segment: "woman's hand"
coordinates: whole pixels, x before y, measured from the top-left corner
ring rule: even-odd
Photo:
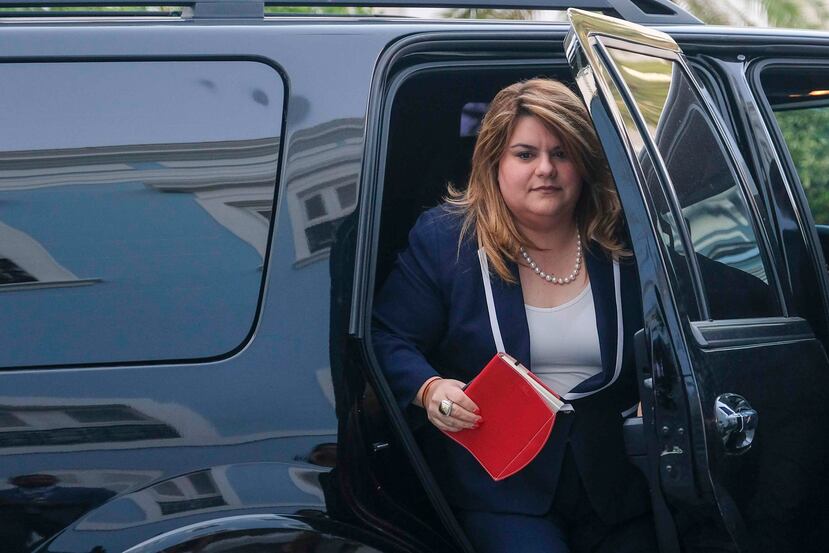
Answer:
[[[479,410],[477,406],[463,391],[464,383],[457,380],[441,378],[432,382],[426,381],[416,397],[421,398],[428,418],[438,429],[449,432],[455,432],[462,429],[477,428],[483,419],[477,414]],[[442,401],[447,399],[452,402],[452,408],[449,416],[440,412],[440,405]],[[421,393],[425,387],[426,395],[422,397]]]

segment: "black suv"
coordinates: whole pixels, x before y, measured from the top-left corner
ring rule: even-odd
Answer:
[[[29,552],[471,551],[377,368],[368,331],[372,301],[418,213],[439,202],[448,182],[464,183],[480,116],[497,89],[517,80],[542,75],[564,80],[584,95],[617,183],[641,279],[645,326],[636,336],[642,415],[624,420],[628,452],[651,483],[654,522],[662,551],[824,551],[829,528],[829,444],[829,283],[825,264],[829,221],[829,34],[707,27],[666,0],[574,0],[568,4],[624,18],[571,10],[570,24],[448,21],[363,17],[283,17],[269,13],[302,1],[212,0],[179,2],[177,11],[102,12],[88,2],[1,1],[0,9],[0,299],[5,316],[0,347],[0,552]],[[706,258],[752,274],[764,285],[752,290],[731,287],[708,272]],[[80,12],[26,12],[25,5],[88,5]],[[555,1],[505,0],[498,5],[562,8]],[[141,0],[112,0],[106,6],[140,6]],[[402,5],[402,1],[359,2],[359,6]]]

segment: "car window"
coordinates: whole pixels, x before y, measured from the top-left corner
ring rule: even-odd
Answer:
[[[687,259],[699,274],[710,319],[726,319],[780,315],[781,311],[769,279],[767,259],[754,224],[754,219],[732,158],[706,107],[685,71],[676,61],[609,46],[607,52],[629,92],[648,134],[658,150],[671,183],[669,191],[674,201],[655,206],[663,241],[673,260]],[[650,178],[652,188],[656,181]]]
[[[813,67],[772,67],[764,71],[761,76],[762,85],[783,138],[787,146],[810,207],[815,223],[819,225],[829,225],[829,68]]]
[[[191,359],[218,356],[237,348],[249,335],[258,306],[275,189],[284,89],[278,72],[263,63],[239,61],[0,63],[0,100],[5,107],[0,116],[0,297],[11,320],[0,337],[0,367]]]
[[[782,134],[787,144],[808,200],[815,222],[824,225],[829,224],[829,144],[826,139],[829,135],[829,107],[825,106],[774,111],[775,116]]]

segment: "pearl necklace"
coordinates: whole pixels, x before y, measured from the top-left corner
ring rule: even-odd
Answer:
[[[568,284],[574,281],[580,270],[582,258],[582,248],[581,243],[580,234],[577,230],[577,253],[574,268],[570,274],[566,278],[557,277],[542,270],[521,245],[519,249],[522,256],[529,266],[537,275],[548,283],[561,285]]]

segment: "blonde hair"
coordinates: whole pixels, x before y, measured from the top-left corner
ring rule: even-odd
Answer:
[[[461,191],[449,184],[446,204],[464,214],[461,241],[473,228],[496,274],[506,282],[516,282],[508,267],[508,261],[517,261],[519,246],[537,247],[521,233],[500,193],[498,178],[499,163],[519,118],[526,115],[534,116],[558,136],[566,154],[574,163],[584,182],[575,214],[578,226],[586,246],[592,241],[610,256],[629,256],[618,236],[621,219],[621,206],[597,137],[583,102],[566,85],[554,80],[537,78],[512,84],[499,92],[493,100],[481,124],[473,154],[471,171],[466,189]]]

